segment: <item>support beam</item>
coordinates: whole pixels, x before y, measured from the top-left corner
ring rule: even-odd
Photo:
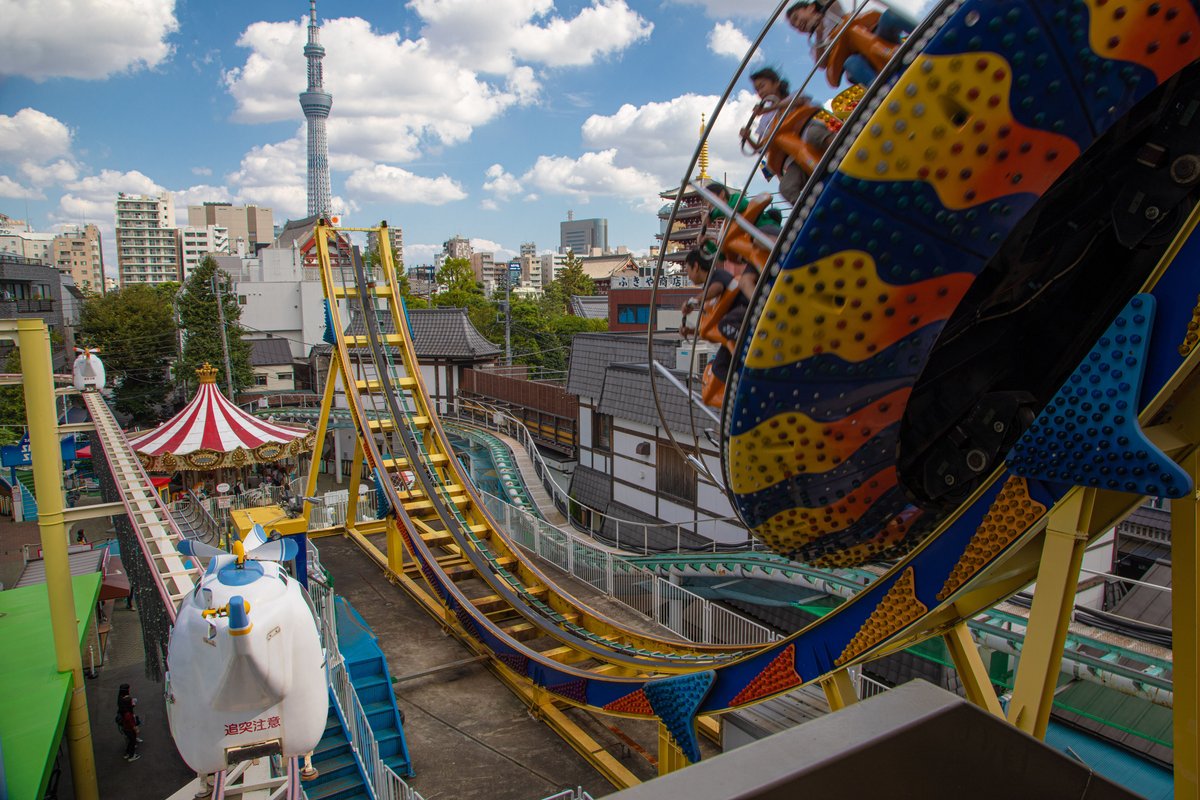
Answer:
[[[659,720],[658,725],[658,752],[657,763],[659,776],[665,775],[688,766],[688,762],[682,751],[674,741],[665,725]]]
[[[1200,573],[1200,551],[1197,540],[1200,530],[1200,450],[1195,450],[1181,463],[1193,481],[1193,491],[1189,496],[1172,501],[1172,604],[1174,704],[1173,714],[1174,770],[1174,797],[1178,800],[1200,797],[1200,656],[1200,638],[1197,634],[1197,625],[1200,620],[1200,598],[1196,581]]]
[[[116,515],[124,515],[126,511],[124,504],[120,502],[114,502],[85,506],[77,506],[63,511],[63,522],[68,525],[77,522]]]
[[[819,680],[819,684],[824,692],[831,711],[837,711],[847,706],[858,702],[858,698],[854,683],[847,668],[843,668]]]
[[[964,620],[942,635],[963,686],[968,700],[974,704],[1003,719],[1004,714],[980,654],[968,629],[967,624]]]
[[[1081,564],[1091,526],[1096,497],[1096,490],[1084,489],[1073,492],[1049,513],[1035,591],[1008,716],[1009,721],[1021,730],[1039,739],[1044,739],[1059,675],[1070,617],[1074,604]]]
[[[45,568],[49,608],[58,671],[72,676],[65,732],[76,800],[99,800],[98,783],[84,681],[72,581],[67,550],[67,527],[64,520],[63,470],[58,430],[49,333],[44,321],[37,317],[16,320],[35,489],[42,501],[39,507],[39,528]],[[3,329],[13,330],[9,322]]]
[[[331,356],[320,409],[316,434],[313,457],[310,461],[310,467],[304,494],[308,497],[315,497],[316,493],[325,439],[329,429],[330,414],[333,407],[337,377],[339,373],[338,361],[339,356],[335,349]],[[305,527],[309,527],[312,507],[311,503],[305,501],[303,508]],[[335,454],[334,463],[335,475],[341,469]]]

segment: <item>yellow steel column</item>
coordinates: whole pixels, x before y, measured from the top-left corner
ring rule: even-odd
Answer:
[[[1194,490],[1190,496],[1172,501],[1172,614],[1174,669],[1173,741],[1174,745],[1174,797],[1178,800],[1200,798],[1200,732],[1197,727],[1200,716],[1200,640],[1197,635],[1197,624],[1200,619],[1200,601],[1197,590],[1200,562],[1197,539],[1200,534],[1200,450],[1195,450],[1181,463],[1192,478]]]
[[[858,696],[848,669],[843,668],[820,679],[819,683],[824,692],[831,711],[836,711],[854,703],[858,702]]]
[[[329,420],[335,396],[336,383],[339,372],[338,353],[334,350],[331,355],[327,377],[324,389],[315,439],[314,452],[306,485],[305,496],[315,497],[325,439],[329,428]],[[310,520],[312,507],[307,501],[304,505],[304,517],[306,529]],[[335,470],[339,469],[341,465],[334,463]]]
[[[360,438],[356,437],[355,447],[348,484],[348,493],[345,526],[346,530],[357,530],[357,524],[359,489],[361,482],[361,467],[365,454],[363,444]]]
[[[978,650],[971,636],[966,622],[960,622],[942,635],[964,688],[968,700],[978,706],[1002,718],[1004,713],[991,683],[989,675]]]
[[[386,520],[386,540],[388,568],[397,575],[402,575],[405,569],[404,564],[405,548],[399,532],[399,522],[395,514],[389,514]]]
[[[57,421],[49,333],[42,319],[19,319],[17,325],[34,480],[39,504],[39,524],[58,671],[72,673],[72,687],[66,726],[66,733],[75,797],[79,800],[99,799],[97,778],[85,690],[75,605],[67,549],[67,531],[64,519],[63,471]]]
[[[1059,675],[1069,621],[1075,598],[1082,559],[1086,545],[1096,493],[1093,489],[1075,489],[1049,515],[1036,586],[1008,715],[1009,722],[1039,739],[1044,739]]]
[[[657,766],[660,777],[688,766],[688,762],[682,751],[674,741],[665,725],[659,720],[658,727],[658,751]]]

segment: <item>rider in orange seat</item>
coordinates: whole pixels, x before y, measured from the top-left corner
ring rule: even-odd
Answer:
[[[755,107],[750,122],[740,131],[744,153],[748,144],[756,152],[763,152],[769,167],[763,170],[769,179],[776,172],[779,179],[779,191],[789,203],[795,204],[813,168],[832,140],[834,134],[816,115],[818,109],[807,94],[792,98],[788,81],[782,78],[776,70],[768,67],[756,71],[750,76],[760,101]]]
[[[836,68],[826,74],[831,86],[837,86],[842,72],[853,83],[866,86],[874,81],[885,58],[912,29],[911,21],[889,8],[882,13],[872,12],[863,16],[863,20],[873,28],[872,32],[880,45],[871,53],[855,52],[845,57],[840,70]],[[787,9],[787,18],[792,27],[808,36],[813,60],[819,65],[832,55],[830,50],[839,29],[848,18],[838,0],[800,0]],[[844,45],[849,46],[849,36],[843,36],[838,42],[839,49]]]
[[[719,406],[731,360],[731,352],[748,305],[748,300],[759,274],[750,266],[740,278],[736,278],[726,269],[714,266],[714,255],[706,254],[701,248],[695,248],[686,255],[684,263],[687,276],[695,285],[708,286],[699,301],[693,298],[684,303],[682,309],[685,321],[680,328],[681,335],[689,336],[698,331],[702,338],[719,344],[720,348],[705,370],[702,388],[702,399],[708,405]],[[687,323],[687,315],[699,305],[700,317],[694,328]]]

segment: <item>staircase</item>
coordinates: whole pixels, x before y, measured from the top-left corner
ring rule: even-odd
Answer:
[[[38,517],[38,508],[34,492],[34,480],[32,471],[24,470],[18,470],[16,474],[18,479],[13,491],[19,491],[22,497],[23,521],[36,521]]]
[[[313,752],[312,763],[320,775],[312,781],[304,781],[303,786],[308,800],[358,800],[371,798],[363,773],[353,752],[331,691],[330,702],[326,728],[321,740]]]
[[[370,628],[348,601],[338,596],[335,604],[339,642],[351,683],[366,716],[378,745],[379,758],[398,775],[406,778],[414,775],[403,731],[402,720],[396,704],[385,656]]]

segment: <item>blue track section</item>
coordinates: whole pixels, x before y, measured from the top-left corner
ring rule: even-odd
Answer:
[[[379,747],[380,759],[401,777],[412,777],[414,773],[403,730],[402,720],[397,706],[385,657],[372,630],[347,600],[339,596],[336,600],[336,609],[339,644],[353,687],[366,714]]]

